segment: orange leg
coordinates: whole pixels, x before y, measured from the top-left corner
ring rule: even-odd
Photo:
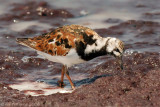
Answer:
[[[64,78],[64,71],[65,67],[63,65],[61,75],[61,82],[63,82]]]
[[[67,67],[68,66],[64,66],[64,70],[65,74],[68,79],[73,90],[75,89],[74,83],[72,81],[69,75],[69,73]]]
[[[62,80],[58,81],[58,85],[61,87],[64,87],[65,85],[63,81],[64,79],[64,74],[65,66],[63,65],[61,73],[61,79]]]

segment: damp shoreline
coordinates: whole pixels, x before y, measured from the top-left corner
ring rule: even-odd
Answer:
[[[138,106],[145,107],[147,106],[152,107],[160,106],[159,98],[160,86],[160,19],[160,6],[159,8],[160,1],[154,0],[150,1],[150,0],[141,1],[137,0],[118,0],[120,1],[112,0],[92,0],[94,1],[86,0],[76,1],[70,0],[67,1],[63,0],[45,0],[36,1],[28,0],[30,1],[20,0],[8,1],[0,1],[0,60],[0,107],[10,107],[15,106],[19,107],[23,106],[46,107],[52,106],[59,107],[85,107],[83,106],[94,107],[114,106],[121,107],[127,106],[134,107]],[[41,34],[49,32],[61,26],[70,24],[76,24],[88,27],[94,30],[103,37],[115,37],[121,40],[125,43],[125,51],[123,59],[124,61],[124,70],[122,71],[118,69],[118,65],[115,58],[111,56],[103,56],[95,58],[92,60],[81,64],[75,65],[69,68],[69,72],[76,86],[76,90],[72,91],[70,85],[66,77],[64,81],[66,85],[63,89],[57,86],[57,82],[60,78],[62,64],[51,62],[36,54],[36,52],[26,47],[20,45],[16,43],[16,38],[32,37],[41,35]]]

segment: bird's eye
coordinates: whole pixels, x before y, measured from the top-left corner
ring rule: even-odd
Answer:
[[[119,50],[120,49],[116,49],[115,51],[121,53]]]

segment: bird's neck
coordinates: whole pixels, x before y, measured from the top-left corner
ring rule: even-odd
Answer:
[[[85,49],[84,52],[84,57],[83,55],[84,58],[82,59],[89,60],[90,60],[94,58],[99,56],[106,55],[107,54],[106,49],[106,43],[108,39],[109,38],[97,38],[95,42],[96,43],[91,44],[87,44]]]
[[[97,38],[95,42],[96,43],[91,44],[87,44],[85,51],[85,54],[88,54],[94,51],[100,51],[106,44],[107,39],[105,38]]]

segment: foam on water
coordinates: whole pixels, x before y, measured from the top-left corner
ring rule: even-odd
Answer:
[[[42,95],[48,95],[58,93],[70,93],[74,91],[72,90],[69,82],[67,78],[65,76],[64,79],[65,87],[63,88],[58,87],[57,85],[57,81],[60,80],[61,74],[62,73],[60,73],[56,75],[51,75],[51,72],[48,71],[52,70],[50,67],[49,69],[37,70],[31,70],[26,73],[27,71],[25,73],[23,77],[22,78],[18,78],[16,82],[12,84],[11,84],[8,86],[14,89],[18,89],[16,90],[22,91],[27,95],[37,96]],[[71,74],[70,77],[71,77],[73,82],[77,82],[82,80],[88,78],[88,74],[81,73],[77,73],[75,74]],[[78,87],[82,85],[84,84],[79,84]]]
[[[30,27],[34,26],[38,26],[37,27],[38,30],[42,30],[46,29],[44,30],[51,28],[52,26],[48,24],[44,23],[41,23],[37,21],[24,21],[20,22],[14,23],[9,26],[10,30],[18,32],[23,31]]]
[[[11,88],[16,89],[20,91],[25,91],[23,92],[27,95],[35,96],[44,95],[48,95],[56,93],[69,93],[73,92],[73,90],[68,88],[60,88],[56,86],[52,86],[45,83],[33,82],[22,82],[18,84],[13,84],[9,85]]]
[[[126,50],[125,50],[124,54],[125,56],[133,54],[133,53],[137,51],[133,50],[134,49],[128,49]]]

